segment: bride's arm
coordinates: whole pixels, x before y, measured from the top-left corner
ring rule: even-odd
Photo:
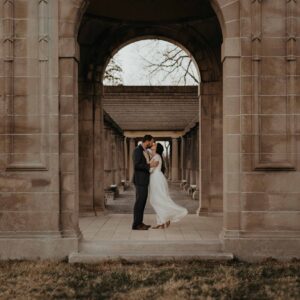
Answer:
[[[157,157],[155,156],[151,158],[153,159],[150,160],[150,162],[154,161],[158,161]],[[155,169],[156,167],[151,167],[149,171],[151,174]]]

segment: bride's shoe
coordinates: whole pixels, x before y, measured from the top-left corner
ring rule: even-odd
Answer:
[[[165,225],[163,224],[161,225],[157,225],[152,227],[152,229],[164,229],[165,227]]]

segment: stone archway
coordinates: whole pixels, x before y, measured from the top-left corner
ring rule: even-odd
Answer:
[[[2,1],[1,17],[9,25],[0,29],[5,39],[2,44],[4,56],[0,58],[7,71],[3,79],[5,83],[3,102],[10,104],[18,104],[24,115],[20,118],[10,109],[14,106],[9,104],[10,112],[4,113],[7,123],[3,132],[2,155],[3,161],[1,172],[3,211],[1,218],[1,233],[5,234],[1,242],[3,257],[48,257],[57,256],[62,257],[76,249],[80,232],[78,226],[79,192],[78,147],[78,63],[80,59],[77,37],[81,21],[90,1],[68,1],[62,0],[52,1],[24,2],[20,9],[20,2],[13,1]],[[220,0],[217,5],[226,17],[226,21],[239,19],[234,2],[221,7]],[[14,45],[19,39],[18,33],[27,37],[21,41],[27,45],[13,53]],[[17,22],[18,14],[24,15],[24,24],[29,25],[28,20],[33,20],[29,26],[13,26],[13,22]],[[33,65],[31,58],[41,66],[38,70],[29,68]],[[41,79],[40,89],[36,89],[36,78]],[[231,54],[231,48],[223,47],[226,55]],[[34,99],[41,99],[41,106],[33,104]],[[39,109],[32,119],[32,112],[26,109]],[[36,33],[29,38],[27,34],[31,29]],[[13,121],[18,120],[22,126],[13,126]],[[15,249],[12,255],[8,251],[10,245]],[[27,238],[34,238],[34,246],[31,240]],[[147,34],[159,34],[152,31]],[[23,58],[22,63],[16,58]],[[41,199],[48,199],[45,204]],[[229,9],[231,14],[225,13]],[[139,34],[146,35],[146,31]]]
[[[220,151],[222,148],[222,99],[221,95],[222,91],[220,54],[221,56],[221,35],[218,27],[210,19],[205,27],[204,21],[198,22],[194,22],[188,25],[164,25],[144,26],[123,22],[121,27],[115,25],[109,30],[107,35],[101,35],[101,40],[89,41],[89,44],[93,47],[89,47],[86,39],[89,28],[98,28],[110,26],[111,21],[107,24],[106,20],[87,16],[83,21],[83,26],[80,31],[79,38],[79,42],[82,46],[81,57],[80,75],[84,86],[82,96],[86,104],[92,104],[96,96],[101,104],[101,78],[109,60],[117,50],[134,41],[155,37],[168,40],[184,48],[191,52],[201,75],[201,80],[200,95],[203,103],[201,112],[203,124],[201,135],[205,135],[206,139],[211,145],[203,145],[200,156],[205,158],[201,168],[203,180],[199,179],[202,183],[200,198],[199,212],[211,210],[222,210],[222,152]],[[209,45],[199,31],[199,27],[204,27],[214,33],[216,42]],[[96,170],[97,185],[99,189],[104,189],[99,184],[99,179],[104,175],[98,174],[102,167],[99,159],[99,164]],[[88,90],[94,83],[98,86],[93,89],[98,91],[98,95],[94,95]],[[92,167],[92,163],[85,163],[86,166]],[[85,131],[84,136],[92,135]],[[90,128],[92,128],[92,120],[90,117]],[[90,200],[90,211],[93,206]],[[98,82],[93,83],[90,78]],[[83,176],[87,178],[91,178],[91,176]],[[102,195],[99,190],[98,195]],[[185,34],[181,33],[184,29]],[[93,188],[90,186],[90,192]],[[207,135],[210,131],[212,134]],[[88,153],[92,153],[91,149]]]
[[[128,12],[125,1],[102,0],[106,8],[112,8],[105,21],[120,19],[137,27],[137,21],[143,21],[140,28],[151,24],[151,31],[143,30],[140,34],[162,34],[153,30],[154,26],[167,29],[169,23],[176,24],[209,16],[218,24],[223,37],[219,62],[222,62],[223,128],[223,139],[224,217],[222,238],[224,249],[245,258],[273,256],[283,258],[299,256],[299,196],[299,139],[298,112],[299,80],[297,62],[299,56],[297,18],[298,1],[278,1],[206,0],[164,1],[154,0],[149,2],[152,10],[145,9],[144,1],[138,1],[140,19],[132,20],[134,9]],[[63,257],[77,249],[80,233],[78,225],[79,190],[78,149],[78,65],[80,58],[77,40],[79,28],[85,21],[84,15],[93,1],[77,0],[29,1],[1,0],[0,16],[3,25],[0,29],[2,40],[0,47],[0,62],[2,66],[0,97],[1,108],[0,178],[1,200],[0,223],[0,258]],[[86,65],[86,74],[97,75],[93,67],[96,61],[91,59]],[[128,38],[130,34],[129,26],[119,26],[118,30]],[[105,49],[99,57],[105,57],[104,53],[112,53],[114,44],[111,49]],[[203,64],[208,70],[206,75],[209,79],[211,63]],[[174,6],[168,10],[162,8],[167,2]],[[193,46],[195,34],[193,39],[183,44]],[[89,57],[98,58],[97,53],[92,51]],[[211,95],[209,83],[204,90]],[[104,9],[98,7],[98,13],[104,13]],[[116,28],[105,33],[118,32]],[[169,34],[172,39],[172,33],[169,27]]]
[[[103,47],[102,50],[97,48],[98,56],[102,61],[97,61],[97,68],[91,67],[92,63],[87,63],[88,68],[85,69],[85,75],[92,77],[98,81],[98,91],[101,91],[101,74],[103,73],[106,62],[115,50],[123,44],[134,38],[139,38],[139,36],[147,36],[151,35],[162,36],[174,40],[178,40],[176,37],[176,29],[172,34],[172,29],[166,30],[166,28],[160,30],[157,26],[151,29],[143,29],[139,28],[134,32],[130,31],[124,34],[131,25],[118,30],[119,36],[115,34],[111,34],[112,40],[107,40],[108,47]],[[211,60],[211,58],[203,58],[203,53],[199,53],[191,51],[190,48],[194,48],[191,41],[177,41],[186,46],[196,58],[198,66],[203,66],[202,74],[202,78],[206,78],[207,82],[214,78],[214,79],[218,78],[220,81],[220,75],[222,72],[216,63],[219,74],[211,72],[213,64],[218,60]],[[204,97],[208,98],[206,102],[210,102],[216,95],[212,94],[212,90],[216,90],[212,83],[206,83],[201,90]],[[73,60],[74,66],[79,58],[78,53],[78,49],[75,42],[64,38],[66,43],[65,47],[73,48],[74,54],[77,58]],[[220,83],[216,83],[218,87],[218,95],[221,95],[222,91]],[[101,93],[96,95],[89,95],[95,99],[101,99]],[[99,199],[103,198],[103,194],[101,194],[101,189],[97,192]],[[98,161],[100,168],[103,168],[103,163],[99,159]],[[84,18],[81,12],[79,17],[83,18],[84,25],[87,21]],[[90,52],[91,56],[95,59],[94,54],[96,52],[94,48],[94,52]],[[96,104],[97,109],[101,112],[101,107]],[[101,123],[101,119],[99,119],[94,125]],[[93,177],[95,178],[100,179],[99,174]],[[210,193],[209,187],[206,193]],[[219,60],[221,61],[220,53],[219,55]],[[191,35],[195,36],[195,32]],[[95,152],[99,153],[99,149]],[[100,202],[100,207],[103,206]],[[211,66],[207,65],[208,62]],[[170,32],[167,35],[166,32]],[[95,103],[100,103],[99,101]],[[99,116],[100,114],[95,114]],[[62,42],[63,46],[64,42]]]

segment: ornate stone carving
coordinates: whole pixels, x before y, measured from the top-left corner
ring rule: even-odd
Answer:
[[[14,97],[14,89],[13,85],[14,79],[14,68],[13,64],[14,56],[14,50],[13,39],[15,34],[13,20],[14,4],[13,0],[8,0],[4,2],[4,9],[7,20],[6,31],[5,46],[6,50],[7,64],[6,93],[8,104],[8,119],[7,124],[10,126],[7,129],[8,137],[7,142],[8,154],[9,152],[7,170],[10,171],[35,171],[48,170],[48,160],[47,156],[49,147],[47,131],[49,119],[47,115],[48,111],[49,85],[49,71],[48,67],[49,53],[49,47],[48,43],[49,39],[48,32],[48,24],[49,20],[48,15],[48,0],[39,0],[36,5],[38,6],[38,39],[37,43],[38,47],[38,56],[39,70],[37,83],[38,95],[38,105],[39,123],[37,127],[40,129],[39,135],[40,139],[38,145],[39,151],[34,154],[34,158],[27,157],[26,151],[21,158],[16,156],[15,149],[16,149],[15,140],[16,135],[15,128]],[[26,99],[26,101],[30,101],[30,99]]]
[[[5,131],[7,133],[11,133],[13,129],[13,123],[12,121],[14,93],[14,35],[15,37],[14,28],[14,0],[5,0],[3,4],[3,27],[4,37],[3,41],[4,57],[4,63],[5,75],[4,82],[5,80],[4,89],[4,97],[7,110],[6,126]],[[12,137],[8,136],[6,138],[7,153],[11,153],[12,149]],[[8,155],[8,160],[10,160],[10,155]]]
[[[295,45],[296,39],[294,19],[293,14],[296,8],[294,7],[296,0],[286,0],[287,22],[286,26],[287,36],[287,51],[286,58],[288,62],[286,73],[287,86],[286,103],[287,110],[284,114],[286,126],[283,133],[277,136],[278,140],[283,144],[285,149],[284,153],[272,153],[272,146],[267,143],[266,136],[266,130],[263,126],[262,121],[264,117],[261,106],[262,105],[261,94],[261,63],[262,59],[261,52],[261,43],[263,39],[262,34],[262,12],[263,0],[252,0],[252,8],[251,12],[252,22],[252,116],[254,164],[254,169],[258,170],[271,169],[294,169],[295,163],[295,156],[294,125],[293,110],[295,99],[294,82],[296,73],[295,50]],[[266,147],[270,149],[268,153],[264,153]],[[269,117],[275,117],[271,113]]]

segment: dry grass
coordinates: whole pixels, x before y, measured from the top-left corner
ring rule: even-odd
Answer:
[[[137,263],[130,263],[125,261],[107,262],[92,265],[84,264],[69,264],[65,262],[32,262],[20,261],[0,262],[0,299],[139,299],[270,299],[300,299],[300,261],[298,260],[282,263],[272,260],[268,260],[261,263],[251,264],[237,261],[223,262],[194,261]]]

